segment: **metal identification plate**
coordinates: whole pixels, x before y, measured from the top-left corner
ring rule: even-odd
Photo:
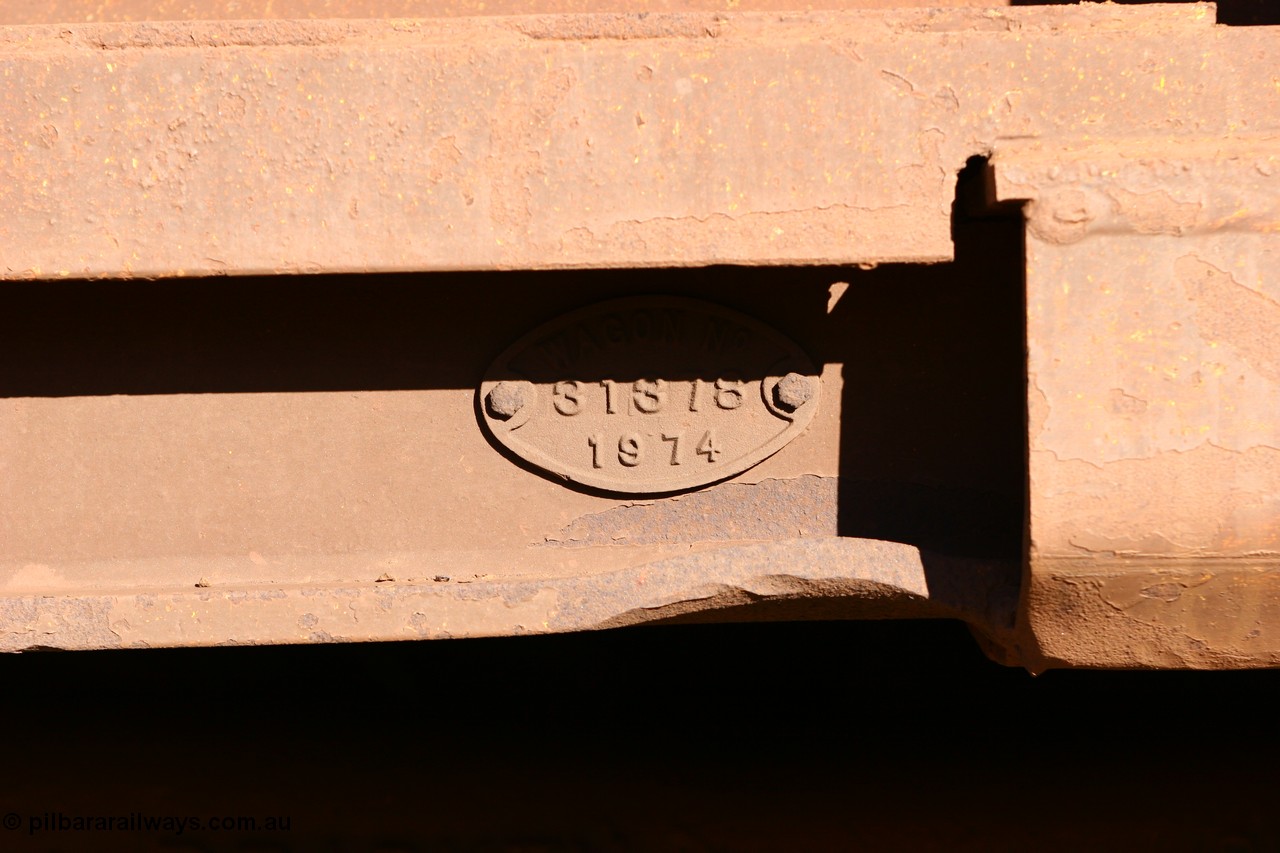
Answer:
[[[695,488],[738,474],[778,451],[805,429],[817,410],[820,381],[813,364],[796,344],[776,331],[740,313],[707,302],[677,297],[637,297],[608,301],[564,315],[527,334],[498,357],[480,386],[478,402],[483,422],[493,438],[539,469],[576,483],[620,493],[651,494]]]

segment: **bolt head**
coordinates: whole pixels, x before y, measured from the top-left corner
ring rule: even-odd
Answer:
[[[501,420],[507,420],[514,416],[532,400],[534,395],[534,390],[531,383],[523,381],[501,381],[488,394],[486,398],[486,406],[490,415]]]
[[[806,403],[812,398],[814,391],[812,380],[808,377],[792,372],[782,377],[774,387],[773,396],[775,404],[781,409],[787,412],[794,412]]]

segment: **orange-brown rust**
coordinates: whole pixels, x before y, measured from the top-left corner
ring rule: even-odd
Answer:
[[[822,405],[803,434],[731,482],[652,501],[562,487],[506,458],[485,437],[478,418],[518,409],[520,387],[490,402],[478,385],[495,353],[539,324],[610,294],[544,278],[526,290],[453,283],[408,331],[385,313],[376,320],[404,336],[435,335],[434,349],[374,341],[363,372],[325,361],[335,378],[295,367],[293,382],[271,383],[286,355],[264,343],[218,381],[60,378],[57,364],[21,363],[23,392],[0,401],[5,454],[0,525],[0,646],[12,649],[389,639],[569,631],[726,613],[760,602],[827,616],[963,618],[1003,660],[1031,666],[1238,667],[1280,664],[1280,419],[1280,94],[1270,73],[1276,30],[1214,28],[1212,6],[723,13],[716,7],[652,14],[538,15],[514,18],[70,24],[0,27],[0,277],[18,279],[638,267],[670,270],[626,295],[664,289],[675,267],[935,263],[952,258],[958,171],[977,157],[990,156],[996,202],[1025,203],[1028,563],[1020,584],[1013,540],[995,545],[961,528],[989,521],[933,494],[988,498],[967,470],[986,461],[908,446],[929,439],[900,413],[972,430],[906,396],[923,387],[957,405],[952,363],[909,358],[947,325],[937,317],[863,350],[849,329],[873,338],[890,302],[856,301],[868,280],[840,274],[798,289],[789,268],[757,312],[813,353]],[[927,548],[928,525],[883,523],[883,515],[942,507],[945,549]],[[953,272],[950,294],[981,293],[983,283]],[[341,292],[300,280],[295,299]],[[95,21],[143,7],[102,5]],[[953,338],[955,363],[979,342]],[[312,345],[344,345],[340,327]],[[915,381],[931,369],[949,389]],[[361,310],[339,300],[324,317]]]
[[[1168,115],[1198,113],[1199,134],[1229,133],[1247,115],[1258,133],[1276,111],[1274,87],[1249,85],[1250,57],[1268,50],[1263,28],[1215,36],[1209,6],[1180,7],[830,12],[788,15],[684,13],[653,17],[608,15],[435,20],[112,24],[0,28],[14,71],[0,80],[0,104],[15,118],[0,153],[0,276],[24,278],[371,271],[821,263],[934,262],[947,259],[955,174],[971,156],[992,151],[1008,136],[1065,140],[1166,132]],[[1099,110],[1097,92],[1124,87],[1125,110]],[[952,49],[962,43],[988,57],[977,66]],[[1130,214],[1146,221],[1159,216],[1146,201]],[[1088,84],[1056,73],[1062,67],[1082,68]]]
[[[635,12],[635,4],[619,0],[424,0],[7,0],[0,9],[0,24],[72,23],[197,20],[422,18],[567,13]],[[644,4],[645,13],[758,11],[785,12],[819,9],[861,9],[915,7],[932,8],[964,7],[985,8],[1009,5],[1005,0],[826,0],[816,3],[805,0],[650,0]]]
[[[1272,666],[1280,662],[1275,626],[1280,600],[1280,369],[1280,278],[1274,261],[1280,248],[1280,188],[1273,165],[1280,153],[1280,139],[1267,134],[1196,140],[1174,151],[1161,138],[1051,150],[1013,146],[995,155],[999,197],[1033,199],[1028,207],[1029,482],[1031,564],[1022,611],[1034,666],[1191,667]]]
[[[1210,668],[1229,669],[1280,665],[1280,645],[1275,634],[1280,614],[1280,560],[1241,560],[1228,562],[1205,560],[1167,562],[1042,560],[1036,564],[1037,577],[1025,605],[1034,623],[1034,637],[1022,641],[1023,664],[1035,670],[1066,666],[1113,668]]]
[[[208,587],[80,596],[12,595],[0,600],[0,652],[48,648],[103,648],[386,640],[531,634],[612,627],[660,620],[755,602],[810,602],[814,612],[878,618],[927,615],[974,620],[1007,645],[1012,623],[1010,578],[1017,567],[999,562],[941,558],[902,544],[830,537],[735,545],[700,553],[688,553],[590,577],[460,578],[356,584],[277,584],[224,589]]]

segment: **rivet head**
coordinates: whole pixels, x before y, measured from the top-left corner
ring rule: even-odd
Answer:
[[[533,399],[534,391],[532,384],[526,381],[501,381],[488,394],[486,398],[486,406],[490,415],[501,420],[507,420],[515,415]]]
[[[774,387],[773,392],[774,401],[779,408],[791,413],[797,410],[812,398],[814,390],[810,378],[794,372],[786,375],[780,379]]]

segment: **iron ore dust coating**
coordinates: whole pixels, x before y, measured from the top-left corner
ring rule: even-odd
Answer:
[[[6,650],[355,641],[580,631],[656,620],[925,617],[962,618],[992,657],[1022,667],[1245,668],[1280,664],[1280,91],[1274,82],[1278,27],[1218,25],[1212,4],[797,10],[792,2],[664,6],[639,15],[618,9],[481,17],[479,4],[407,0],[390,7],[328,2],[329,20],[275,20],[272,4],[212,4],[206,21],[125,20],[186,14],[165,0],[95,7],[8,2],[0,12],[0,278],[4,278],[0,559],[0,647]]]
[[[820,380],[809,359],[795,344],[756,320],[712,303],[673,297],[637,297],[603,302],[566,314],[526,334],[496,360],[479,392],[487,402],[485,426],[493,438],[525,461],[551,475],[581,485],[624,494],[655,494],[705,486],[753,467],[802,434],[818,408],[815,387]],[[526,409],[524,401],[537,399],[537,405]],[[513,404],[520,388],[520,405]]]
[[[514,416],[535,397],[536,393],[531,383],[520,381],[504,381],[496,384],[488,393],[486,397],[488,411],[493,417],[505,420]]]
[[[795,373],[788,373],[773,386],[773,395],[776,404],[785,411],[794,412],[811,399],[814,394],[814,387],[809,378]]]

